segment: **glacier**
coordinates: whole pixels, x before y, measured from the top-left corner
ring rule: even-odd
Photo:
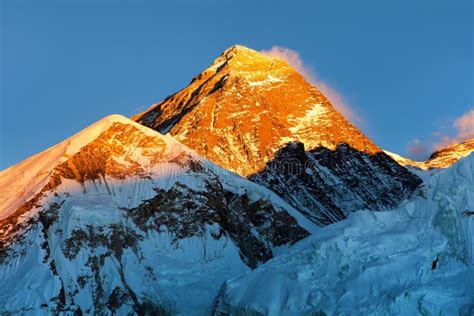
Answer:
[[[393,211],[377,212],[361,210],[351,215],[345,220],[325,227],[296,245],[287,253],[272,259],[264,265],[225,282],[214,302],[213,311],[216,315],[382,315],[390,314],[405,315],[472,315],[474,311],[474,215],[474,153],[450,167],[435,174],[416,192],[416,196]]]

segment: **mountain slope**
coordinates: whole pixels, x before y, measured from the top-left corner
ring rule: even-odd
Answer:
[[[318,233],[299,244],[288,253],[272,260],[251,272],[226,281],[215,301],[213,314],[257,314],[262,315],[307,314],[326,315],[339,314],[382,315],[389,314],[412,315],[418,314],[437,315],[472,315],[474,308],[474,242],[474,155],[471,154],[448,169],[441,171],[432,177],[417,197],[393,211],[376,213],[364,211],[357,212],[345,221],[322,228]],[[269,291],[258,291],[264,287]]]
[[[460,159],[467,156],[474,151],[474,139],[470,139],[460,143],[452,145],[434,152],[426,162],[429,168],[446,168],[450,166],[456,162]]]
[[[350,212],[361,209],[383,210],[397,206],[404,199],[410,196],[420,182],[419,178],[415,176],[383,153],[368,155],[354,149],[344,143],[339,144],[336,149],[332,150],[322,147],[307,151],[302,143],[291,143],[276,152],[274,159],[260,172],[250,177],[252,181],[259,183],[270,188],[299,210],[314,222],[320,225],[325,225],[345,219]]]
[[[189,314],[202,314],[209,305],[219,286],[225,279],[255,267],[271,258],[282,247],[290,245],[307,236],[315,227],[301,215],[270,191],[210,163],[169,136],[163,136],[124,117],[113,114],[56,146],[0,173],[1,196],[19,192],[15,199],[2,199],[0,218],[0,305],[0,313],[25,313],[48,314],[61,312],[87,315],[116,313]]]
[[[395,160],[402,165],[405,166],[413,167],[424,170],[435,169],[443,169],[449,167],[460,159],[467,156],[474,151],[474,139],[470,139],[463,142],[452,145],[442,149],[436,151],[425,161],[414,161],[410,159],[403,157],[393,153],[386,151],[385,152]]]
[[[351,212],[362,207],[374,209],[393,207],[409,195],[422,181],[401,167],[334,109],[326,97],[308,82],[283,60],[266,56],[242,46],[234,46],[227,50],[213,62],[211,66],[193,79],[189,86],[137,115],[133,119],[162,133],[169,133],[188,146],[215,163],[276,191],[287,201],[316,223],[322,225],[342,219]],[[310,174],[300,171],[305,169],[302,161],[313,163],[307,169]],[[357,168],[357,176],[349,176],[353,167]],[[296,142],[302,150],[291,150]],[[322,192],[328,192],[323,199]],[[290,175],[286,166],[290,166]],[[291,173],[292,168],[298,172]]]

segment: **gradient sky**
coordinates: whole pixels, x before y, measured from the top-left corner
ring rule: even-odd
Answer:
[[[280,2],[276,5],[265,2],[208,2],[198,5],[188,1],[165,5],[146,1],[66,1],[62,4],[57,1],[0,1],[1,57],[0,72],[0,171],[68,137],[108,114],[117,113],[130,116],[186,86],[193,77],[204,69],[226,48],[238,43],[257,50],[269,49],[275,45],[292,49],[298,52],[303,62],[322,80],[338,92],[361,119],[357,125],[382,148],[409,156],[411,145],[424,146],[427,152],[444,135],[455,137],[454,121],[474,107],[474,7],[472,1],[409,1],[377,3],[373,1],[343,2]]]

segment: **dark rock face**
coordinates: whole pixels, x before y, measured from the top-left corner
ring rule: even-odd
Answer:
[[[223,189],[222,185],[217,181],[207,183],[205,192],[195,191],[179,184],[167,191],[159,189],[155,197],[128,211],[135,224],[145,232],[150,229],[159,231],[162,225],[175,236],[175,240],[195,236],[203,236],[207,225],[219,224],[219,231],[212,233],[213,238],[218,239],[224,236],[228,236],[239,247],[242,260],[250,267],[254,268],[272,258],[271,246],[291,245],[309,235],[307,231],[299,226],[294,218],[286,212],[265,200],[250,201],[247,194],[240,195]]]
[[[419,178],[394,161],[383,152],[371,155],[356,150],[345,144],[341,144],[333,151],[323,147],[306,152],[302,143],[292,142],[277,152],[274,160],[268,163],[264,170],[251,176],[251,180],[267,187],[277,193],[290,204],[301,211],[310,219],[318,225],[326,225],[344,219],[348,213],[364,208],[376,211],[394,207],[410,196],[413,192],[422,182]]]

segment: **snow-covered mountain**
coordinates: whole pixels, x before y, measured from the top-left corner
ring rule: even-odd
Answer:
[[[432,176],[421,186],[422,180],[404,166],[403,158],[383,151],[340,114],[322,94],[283,60],[266,56],[242,46],[234,46],[227,50],[185,88],[130,120],[118,115],[108,116],[62,142],[0,173],[0,315],[149,315],[320,314],[351,313],[357,309],[363,314],[408,314],[452,311],[469,314],[472,310],[473,287],[464,281],[473,278],[473,155]],[[447,165],[468,154],[473,144],[467,143],[452,150],[440,151],[433,156],[433,166]],[[393,212],[376,212],[398,207]]]
[[[168,133],[213,162],[229,170],[233,171],[273,190],[318,225],[328,224],[345,218],[347,214],[361,208],[377,210],[393,207],[409,196],[422,181],[398,164],[332,107],[330,101],[282,59],[267,56],[242,46],[237,45],[228,49],[213,62],[211,66],[193,79],[189,86],[132,118],[138,122],[162,133]]]
[[[442,149],[436,151],[425,161],[415,161],[408,158],[403,157],[397,154],[386,151],[385,152],[401,165],[409,167],[414,167],[423,170],[432,170],[448,168],[449,167],[460,159],[467,156],[474,151],[474,139],[470,139],[463,142],[452,145]]]
[[[474,153],[450,167],[435,174],[418,193],[417,197],[402,205],[397,210],[386,212],[372,212],[363,210],[353,214],[346,220],[323,228],[297,245],[288,253],[271,260],[261,267],[225,282],[214,304],[214,313],[218,315],[318,315],[354,314],[367,315],[474,315]]]
[[[101,120],[63,142],[0,173],[0,314],[41,314],[124,315],[129,313],[142,315],[191,314],[203,315],[223,281],[257,266],[306,236],[314,229],[314,225],[271,191],[211,163],[169,136],[163,136],[122,116],[112,115]]]

